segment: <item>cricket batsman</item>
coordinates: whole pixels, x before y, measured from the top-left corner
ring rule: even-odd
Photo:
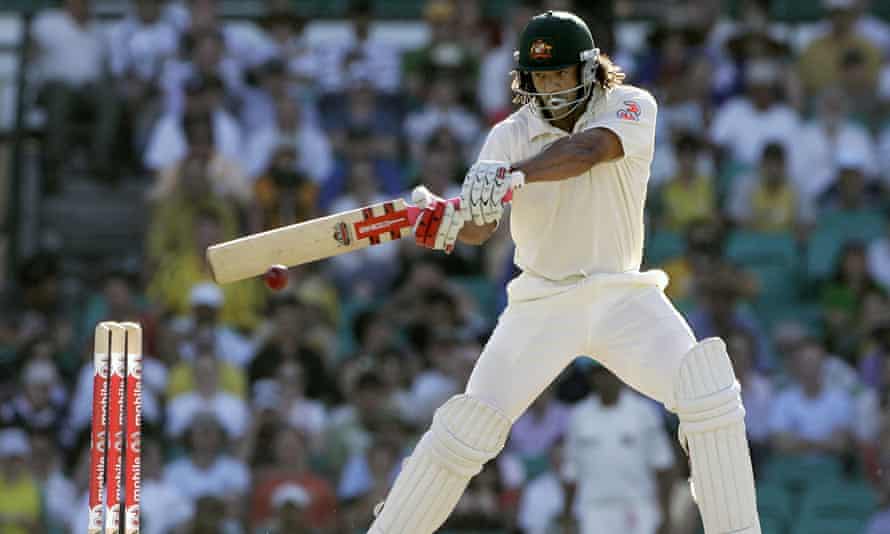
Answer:
[[[465,392],[450,399],[436,411],[431,426],[408,458],[370,529],[371,534],[429,534],[441,527],[471,480],[504,447],[511,425],[577,355],[590,354],[631,387],[660,402],[679,417],[679,438],[690,459],[692,488],[707,534],[760,534],[760,529],[740,391],[724,342],[717,337],[699,341],[664,293],[668,277],[659,270],[641,272],[644,232],[644,206],[654,147],[657,104],[648,92],[623,83],[623,73],[595,46],[591,33],[581,18],[566,12],[548,12],[532,18],[520,35],[512,88],[523,107],[491,129],[477,162],[466,173],[458,208],[421,187],[414,191],[414,201],[425,207],[415,226],[416,241],[426,247],[450,252],[456,240],[478,246],[494,232],[504,212],[501,200],[513,187],[510,228],[515,245],[515,263],[523,272],[507,286],[508,304],[473,370]]]

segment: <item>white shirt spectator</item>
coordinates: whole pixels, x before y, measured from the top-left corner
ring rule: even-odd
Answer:
[[[550,534],[558,531],[555,527],[555,522],[564,511],[565,493],[557,474],[552,471],[547,471],[526,484],[521,495],[518,507],[518,524],[525,534]]]
[[[717,113],[711,127],[710,135],[713,142],[728,149],[730,156],[736,161],[753,167],[759,162],[765,145],[774,141],[784,143],[787,153],[791,153],[795,138],[799,133],[799,119],[797,113],[787,105],[777,103],[764,111],[757,110],[747,98],[736,98],[726,103]]]
[[[185,157],[188,150],[188,146],[181,115],[169,113],[159,119],[153,130],[145,155],[145,164],[149,169],[158,170],[173,164]],[[236,120],[226,110],[218,109],[212,115],[214,143],[217,151],[233,161],[241,163],[241,135],[240,128]]]
[[[600,505],[603,500],[629,500],[654,501],[658,498],[654,471],[670,468],[675,461],[667,433],[662,426],[660,415],[652,402],[627,389],[622,389],[617,404],[605,407],[597,396],[592,396],[578,403],[572,411],[567,430],[563,474],[566,480],[575,481],[578,486],[575,512]]]
[[[298,132],[282,132],[277,126],[273,126],[260,129],[248,140],[246,151],[247,172],[249,177],[255,179],[267,171],[273,157],[280,145],[285,143],[293,145],[297,149],[298,159],[298,169],[309,176],[315,183],[320,183],[330,176],[334,168],[333,152],[329,141],[324,132],[303,121]]]
[[[190,392],[179,395],[170,400],[167,410],[166,432],[171,437],[178,437],[188,429],[195,416],[199,414],[212,413],[227,433],[230,439],[237,439],[244,436],[250,416],[249,409],[244,401],[229,393],[220,391],[210,398],[203,397],[196,392]]]
[[[257,348],[252,340],[243,336],[228,326],[219,325],[214,328],[214,353],[222,360],[230,363],[240,369],[245,369],[255,357]],[[197,355],[197,349],[191,341],[184,341],[179,345],[180,357],[186,361],[193,361]],[[179,332],[189,332],[193,327],[191,317],[174,320],[174,329]]]
[[[394,44],[380,40],[372,36],[363,42],[359,42],[353,32],[348,37],[324,43],[316,48],[314,55],[318,65],[324,65],[314,73],[323,92],[342,92],[357,80],[369,81],[376,90],[390,93],[398,91],[401,79],[401,52]],[[346,59],[352,53],[357,54],[358,58],[345,65]]]
[[[868,272],[874,280],[886,290],[890,291],[890,237],[883,237],[870,243],[867,250],[867,264]]]
[[[792,176],[799,191],[808,198],[812,199],[831,187],[838,175],[837,154],[839,149],[861,155],[858,159],[865,164],[866,172],[871,176],[878,172],[879,160],[875,144],[867,130],[858,124],[848,121],[841,126],[835,137],[829,137],[822,124],[813,120],[804,125],[793,144],[793,149],[789,152]]]
[[[422,145],[436,130],[444,127],[451,131],[461,142],[464,147],[475,149],[480,135],[480,125],[475,115],[466,110],[460,106],[453,106],[444,109],[430,106],[408,115],[405,120],[405,134],[412,144]]]
[[[854,412],[852,401],[848,393],[841,389],[833,387],[824,387],[819,396],[814,398],[807,397],[800,386],[795,385],[784,390],[777,397],[770,420],[771,433],[788,432],[800,438],[815,441],[828,440],[836,430],[850,430]]]
[[[752,441],[763,442],[767,440],[770,434],[769,417],[773,408],[775,392],[771,382],[765,377],[753,371],[748,378],[742,390],[742,397],[746,413],[745,419],[747,434]]]
[[[435,410],[449,398],[459,392],[460,386],[455,379],[446,375],[440,371],[433,369],[418,374],[411,386],[412,406],[411,415],[414,421],[419,423],[431,421]]]
[[[208,469],[202,469],[196,466],[187,456],[174,461],[165,468],[164,479],[165,483],[177,489],[188,499],[195,500],[203,496],[213,496],[227,499],[233,495],[246,495],[249,490],[250,482],[250,474],[244,463],[226,455],[220,455]]]
[[[161,19],[151,24],[146,24],[137,17],[131,15],[110,28],[110,70],[115,77],[123,77],[132,74],[142,81],[156,81],[162,71],[167,60],[175,56],[179,46],[179,34],[175,27]]]
[[[49,476],[45,482],[42,489],[45,511],[49,524],[57,526],[63,526],[69,524],[76,498],[76,489],[72,481],[63,474],[60,469],[55,469]],[[87,503],[84,501],[84,510],[87,510]],[[84,515],[84,526],[87,521],[85,513]]]
[[[40,78],[43,82],[58,81],[74,86],[78,86],[99,80],[101,75],[104,56],[104,40],[97,25],[91,21],[82,26],[75,21],[66,10],[52,9],[40,13],[34,21],[32,29],[33,38],[40,52],[37,64]]]
[[[286,412],[289,424],[304,431],[311,436],[320,436],[326,427],[327,421],[327,416],[324,404],[318,401],[306,398],[303,398],[293,402],[291,406]]]
[[[186,83],[197,75],[196,70],[190,62],[176,59],[170,59],[164,65],[160,74],[159,85],[164,95],[164,113],[179,114],[185,110],[185,91]],[[222,82],[226,96],[235,99],[239,99],[244,96],[246,91],[241,67],[233,58],[223,57],[218,64],[215,73]]]
[[[510,109],[512,97],[509,87],[510,83],[509,73],[514,67],[513,52],[516,44],[512,41],[508,41],[485,55],[482,60],[479,71],[479,77],[477,95],[481,109],[487,116]]]

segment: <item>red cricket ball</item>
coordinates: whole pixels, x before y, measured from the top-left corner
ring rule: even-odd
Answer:
[[[282,265],[274,265],[268,269],[264,275],[264,282],[269,289],[276,290],[281,290],[287,286],[289,278],[287,268]]]

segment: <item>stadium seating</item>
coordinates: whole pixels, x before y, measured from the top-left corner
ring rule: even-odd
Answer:
[[[686,246],[685,241],[682,235],[678,233],[665,230],[653,231],[647,238],[644,251],[646,265],[655,267],[663,264],[667,261],[680,256],[684,254]]]
[[[872,489],[863,482],[845,482],[835,484],[814,486],[805,493],[802,499],[798,521],[794,529],[794,534],[818,534],[859,533],[863,531],[870,515],[876,507],[876,498]]]
[[[757,488],[757,494],[758,508],[764,533],[778,534],[787,532],[793,522],[794,514],[792,495],[782,486],[774,484],[759,484]]]
[[[763,469],[761,480],[767,483],[774,484],[794,493],[802,493],[817,485],[831,483],[841,480],[841,465],[839,460],[832,458],[808,458],[786,455],[776,455],[767,462]]]
[[[854,241],[866,243],[883,235],[885,223],[879,211],[873,210],[860,210],[848,212],[838,211],[826,214],[821,217],[808,242],[806,265],[807,275],[810,279],[816,280],[825,279],[831,276],[835,268],[838,256],[845,244]]]

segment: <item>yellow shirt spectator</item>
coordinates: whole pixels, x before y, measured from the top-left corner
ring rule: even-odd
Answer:
[[[876,84],[880,73],[882,57],[881,51],[869,41],[852,33],[839,38],[836,34],[832,33],[815,40],[805,49],[799,60],[799,73],[803,85],[808,94],[812,95],[820,92],[841,79],[844,62],[849,61],[853,57],[862,62],[869,80]]]
[[[710,176],[696,175],[690,179],[674,178],[662,190],[662,204],[665,227],[673,231],[683,231],[691,221],[702,219],[709,219],[715,214],[716,206],[716,201],[713,181]]]
[[[171,399],[178,395],[195,390],[195,382],[193,366],[190,362],[180,362],[172,367],[169,374],[167,386],[167,398]],[[247,392],[247,378],[244,372],[228,362],[219,361],[219,389],[246,400]]]
[[[36,531],[40,525],[41,507],[41,496],[38,483],[28,470],[28,458],[30,447],[27,437],[22,430],[13,428],[0,431],[0,534],[29,534]]]

